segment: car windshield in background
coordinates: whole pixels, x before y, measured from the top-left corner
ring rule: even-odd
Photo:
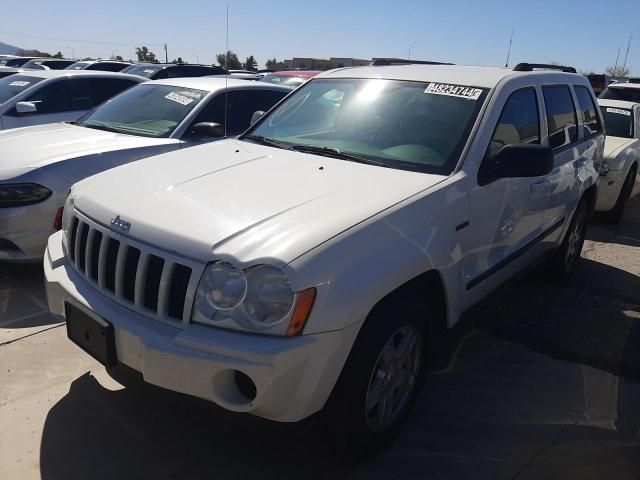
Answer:
[[[0,103],[6,102],[23,91],[44,79],[42,78],[24,75],[15,75],[11,75],[0,79]]]
[[[164,67],[160,66],[139,65],[135,65],[126,68],[121,72],[145,77],[150,78]]]
[[[266,74],[261,80],[261,81],[274,84],[296,87],[302,84],[309,79],[306,77],[300,77],[289,75]]]
[[[349,160],[378,164],[387,167],[430,173],[449,174],[453,171],[486,95],[486,90],[468,86],[423,82],[370,79],[317,79],[311,81],[291,95],[288,99],[243,138],[254,141]]]
[[[208,92],[201,90],[165,85],[139,85],[124,92],[108,101],[81,119],[78,124],[85,127],[132,135],[150,137],[169,137],[175,129],[198,103],[206,96]]]
[[[604,118],[604,121],[607,135],[612,136],[628,138],[633,138],[633,115],[632,110],[608,107],[600,107]]]
[[[3,66],[12,67],[19,67],[23,65],[31,59],[27,58],[15,58],[13,59],[8,59],[4,60]]]
[[[66,67],[65,69],[74,70],[81,70],[85,69],[89,64],[90,66],[90,62],[76,62]]]
[[[602,92],[599,98],[613,100],[617,100],[634,102],[639,103],[640,101],[640,88],[631,88],[617,87],[609,86]]]

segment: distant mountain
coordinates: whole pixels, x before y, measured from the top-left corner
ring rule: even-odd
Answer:
[[[0,43],[0,55],[13,55],[21,49],[18,47],[1,42]]]

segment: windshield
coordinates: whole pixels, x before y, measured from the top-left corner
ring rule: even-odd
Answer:
[[[628,138],[633,138],[633,116],[631,110],[618,108],[606,107],[601,108],[603,116],[607,135],[612,136]]]
[[[147,78],[151,78],[152,76],[163,68],[162,66],[142,65],[133,65],[126,68],[121,73],[125,73],[142,76]]]
[[[201,100],[207,95],[206,91],[167,85],[138,85],[116,96],[89,113],[78,122],[80,126],[139,136],[162,138],[170,136],[176,128]]]
[[[30,58],[14,58],[12,59],[6,59],[1,62],[0,63],[1,64],[8,67],[19,67],[23,65],[27,62],[31,60]]]
[[[296,76],[288,75],[266,74],[260,81],[274,84],[297,87],[302,84],[308,80],[308,77],[300,77]]]
[[[6,102],[23,91],[39,82],[43,80],[43,78],[17,74],[15,75],[11,75],[0,79],[0,103]]]
[[[84,69],[92,63],[90,62],[75,62],[65,68],[65,69],[74,70],[82,70]]]
[[[632,102],[640,103],[640,88],[627,88],[616,86],[618,87],[609,86],[600,94],[599,98],[613,100],[629,101]]]
[[[248,139],[254,136],[309,151],[309,147],[326,154],[337,153],[355,156],[388,167],[431,173],[448,174],[453,170],[486,95],[486,90],[467,86],[422,82],[369,79],[315,79],[299,89],[249,133]]]

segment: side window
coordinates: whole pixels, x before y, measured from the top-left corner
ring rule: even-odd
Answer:
[[[577,125],[577,115],[569,87],[565,85],[559,86],[547,86],[543,87],[543,92],[546,108],[550,146],[554,149],[560,148],[570,144],[576,141],[578,136]]]
[[[228,91],[227,133],[231,136],[237,135],[243,132],[248,128],[254,112],[260,110],[267,111],[289,92],[284,92],[265,90],[260,90],[242,91]],[[201,122],[210,122],[224,124],[225,120],[225,94],[221,93],[212,98],[192,123],[192,125]]]
[[[579,107],[582,113],[584,137],[588,137],[599,133],[603,130],[598,117],[593,99],[588,89],[583,86],[575,86],[575,91],[578,101]]]
[[[228,101],[227,130],[229,135],[237,135],[245,131],[250,125],[251,119],[255,111],[261,110],[265,111],[270,109],[276,102],[284,96],[288,92],[279,92],[262,90],[258,91],[249,90],[245,91],[230,91],[228,94]]]
[[[61,80],[48,85],[37,92],[26,100],[35,103],[39,114],[47,114],[78,110],[87,110],[92,108],[92,95],[91,86],[88,79],[73,79],[69,80]]]
[[[164,70],[167,74],[167,78],[172,78],[183,77],[188,75],[185,68],[183,67],[169,67]]]
[[[166,68],[164,69],[159,70],[154,74],[152,74],[150,78],[154,80],[162,79],[166,79],[169,78],[168,71],[171,68]],[[172,75],[173,78],[177,75]]]
[[[506,102],[495,130],[487,153],[489,157],[494,157],[505,145],[520,144],[540,144],[540,120],[536,93],[535,88],[531,87],[519,90],[511,94]]]
[[[121,79],[101,78],[95,78],[90,80],[93,88],[93,104],[91,107],[98,105],[117,94],[135,84],[133,81]]]

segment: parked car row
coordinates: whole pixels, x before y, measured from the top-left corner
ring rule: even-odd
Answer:
[[[429,371],[445,364],[462,320],[502,285],[534,265],[545,263],[549,282],[569,277],[579,259],[590,216],[599,209],[618,220],[638,169],[638,104],[609,96],[634,95],[613,83],[598,101],[587,78],[566,67],[522,63],[513,69],[429,64],[392,64],[314,72],[270,73],[257,82],[215,76],[144,81],[136,75],[137,83],[70,124],[51,124],[0,132],[0,260],[43,259],[49,310],[66,321],[68,338],[109,368],[121,363],[139,372],[146,382],[215,402],[225,408],[283,422],[299,422],[321,411],[337,442],[357,456],[379,451],[401,431]],[[19,103],[37,105],[25,85],[19,85]],[[303,78],[296,90],[284,85],[295,76]],[[127,73],[102,73],[118,79]]]

